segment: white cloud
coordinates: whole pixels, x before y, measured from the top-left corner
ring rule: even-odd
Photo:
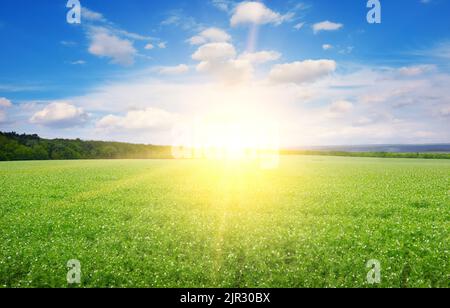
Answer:
[[[226,84],[238,84],[247,81],[251,80],[253,73],[253,68],[251,64],[247,61],[240,60],[236,59],[232,59],[222,62],[201,62],[197,67],[197,71],[202,73],[206,73],[210,74]]]
[[[72,41],[66,41],[64,40],[60,42],[61,44],[62,45],[68,47],[72,47],[77,45],[77,43]]]
[[[0,84],[0,91],[5,92],[26,92],[41,91],[45,89],[45,87],[39,85],[35,85],[17,84]]]
[[[329,50],[333,48],[333,46],[329,44],[324,44],[323,46],[322,44],[322,49],[325,50]]]
[[[339,49],[339,53],[345,55],[351,54],[353,52],[354,48],[353,46],[348,46],[344,48],[340,50]]]
[[[358,119],[353,122],[353,125],[356,126],[365,126],[370,125],[374,123],[374,120],[368,117],[364,116],[360,116]]]
[[[117,36],[113,34],[107,29],[103,27],[91,27],[89,32],[90,40],[89,52],[94,55],[101,57],[106,57],[112,59],[112,63],[128,66],[134,64],[134,57],[138,54],[131,41],[122,39]]]
[[[93,90],[82,97],[69,99],[75,104],[102,118],[105,114],[113,115],[102,122],[103,130],[93,130],[88,127],[76,130],[79,137],[87,139],[100,139],[159,144],[172,144],[172,127],[159,131],[155,128],[127,130],[127,123],[133,121],[134,117],[127,117],[129,110],[144,111],[148,108],[167,110],[178,114],[183,119],[192,119],[215,111],[233,114],[237,111],[250,119],[255,112],[264,114],[266,118],[280,123],[281,137],[280,143],[285,146],[340,144],[393,143],[431,143],[448,142],[450,135],[448,128],[449,104],[447,86],[450,82],[449,74],[435,73],[428,75],[423,79],[401,79],[397,68],[373,68],[363,65],[349,68],[350,72],[333,74],[328,78],[324,78],[308,84],[277,83],[268,86],[264,79],[260,80],[252,79],[252,83],[234,85],[231,89],[228,84],[217,83],[210,79],[198,79],[188,75],[174,82],[170,80],[155,80],[153,76],[140,75],[136,78],[127,77],[121,82],[107,84]],[[223,61],[222,70],[208,72],[219,74],[224,73],[224,77],[239,76],[236,70],[239,65],[248,66],[248,61],[237,62],[238,56]],[[330,110],[331,102],[337,102],[343,98],[353,104],[352,111],[334,114]],[[392,94],[375,103],[369,103],[361,99],[365,95],[381,95],[386,92]],[[413,104],[406,105],[399,110],[395,103],[413,100]],[[417,137],[417,132],[431,132],[436,135],[430,137]],[[344,110],[336,105],[334,110]]]
[[[75,65],[82,65],[86,64],[86,61],[82,60],[76,60],[78,61],[74,61],[70,62],[70,64]]]
[[[99,21],[106,22],[106,20],[101,13],[96,12],[89,9],[85,7],[82,7],[81,13],[82,19],[84,19],[88,21]]]
[[[450,117],[450,106],[445,106],[447,107],[443,107],[440,111],[440,115],[444,117]]]
[[[211,43],[228,42],[231,40],[231,36],[223,30],[222,30],[218,28],[209,28],[205,30],[204,30],[199,34],[198,35],[193,37],[188,40],[191,45],[202,45],[207,43]]]
[[[300,84],[313,82],[332,73],[336,70],[336,62],[332,60],[305,60],[307,61],[282,64],[274,66],[269,75],[270,80],[276,83],[289,83]]]
[[[430,51],[425,54],[430,55],[435,57],[438,58],[446,59],[450,59],[450,41],[446,41],[439,44],[434,48]]]
[[[233,5],[233,2],[229,0],[212,0],[211,2],[213,5],[214,6],[220,10],[225,12],[229,12],[231,9]]]
[[[265,70],[253,75],[258,64],[279,60],[282,55],[274,51],[263,51],[248,53],[239,53],[228,33],[217,28],[209,28],[202,31],[194,29],[199,34],[189,40],[192,44],[199,45],[192,57],[197,63],[197,71],[217,78],[221,82],[215,82],[214,78],[195,78],[190,74],[177,77],[175,82],[170,78],[155,79],[155,74],[128,73],[121,82],[106,84],[81,97],[65,99],[79,112],[80,107],[83,120],[73,122],[84,123],[88,116],[82,109],[92,112],[98,121],[95,133],[88,127],[75,130],[82,138],[113,139],[120,135],[121,140],[134,142],[141,140],[166,144],[171,143],[170,134],[173,123],[179,118],[165,109],[175,112],[181,117],[195,117],[215,110],[244,113],[251,119],[254,111],[263,111],[271,121],[273,116],[286,126],[282,144],[294,146],[307,143],[386,143],[394,141],[407,142],[416,132],[426,140],[432,134],[421,134],[417,132],[431,132],[436,134],[433,140],[449,138],[448,125],[449,110],[447,85],[450,80],[447,75],[427,68],[420,64],[404,68],[377,69],[362,65],[351,64],[346,66],[345,73],[332,74],[336,69],[336,62],[331,60],[312,60],[274,65],[268,79]],[[287,20],[289,16],[274,12],[262,5],[266,10],[240,14],[230,6],[236,24],[277,24]],[[182,64],[177,66],[158,67],[151,72],[163,75],[180,74],[189,71],[189,67]],[[102,23],[105,33],[122,41],[128,37],[132,41],[140,38]],[[34,109],[26,114],[28,119],[34,113],[35,121],[49,116],[50,112]],[[317,31],[336,30],[344,25],[330,23],[315,26]],[[160,39],[144,43],[155,48],[166,47]],[[183,21],[172,19],[172,23],[181,25]],[[334,46],[337,52],[346,46]],[[103,56],[116,60],[110,53]],[[242,86],[239,81],[252,81]],[[7,115],[16,117],[15,110]],[[54,126],[64,126],[53,120]],[[413,76],[418,78],[403,78],[403,76]],[[323,49],[329,49],[326,43]],[[421,79],[423,73],[429,73]],[[228,83],[237,83],[230,87]],[[267,81],[272,81],[269,87]]]
[[[66,102],[55,102],[48,105],[43,109],[39,111],[32,116],[30,120],[31,123],[45,126],[56,127],[71,127],[83,124],[87,121],[88,115],[82,108],[78,108],[71,104]]]
[[[127,38],[132,40],[145,41],[157,40],[157,38],[152,37],[130,32],[119,27],[105,18],[102,14],[91,10],[83,6],[82,11],[82,18],[86,20],[88,25],[88,30],[89,27],[94,25],[98,26],[100,25],[105,28],[112,33],[118,36]],[[68,44],[69,46],[72,44]]]
[[[197,71],[203,73],[208,73],[226,83],[235,84],[250,80],[253,73],[253,67],[251,62],[245,59],[237,58],[237,53],[233,45],[228,43],[210,43],[200,47],[192,56],[193,59],[201,62],[197,66]]]
[[[4,111],[0,110],[0,123],[4,123],[6,120],[6,113]]]
[[[110,30],[115,34],[118,36],[119,36],[130,39],[136,41],[146,41],[159,40],[156,38],[139,34],[130,32],[125,30],[112,27],[110,27]]]
[[[289,20],[293,17],[292,13],[283,15],[268,8],[263,3],[259,2],[252,1],[250,2],[243,2],[238,5],[235,10],[230,22],[233,27],[242,24],[270,24],[279,25],[284,22]]]
[[[353,105],[351,102],[344,100],[340,100],[333,102],[330,107],[330,111],[333,113],[345,113],[353,109]]]
[[[281,55],[280,53],[273,51],[259,51],[261,52],[249,53],[244,53],[239,56],[239,59],[248,61],[249,62],[255,64],[260,64],[273,61],[280,59]]]
[[[416,56],[424,58],[428,61],[431,59],[436,63],[440,63],[447,64],[450,59],[450,39],[444,40],[431,45],[427,45],[422,48],[415,50],[411,50],[405,53],[408,55]]]
[[[336,23],[328,21],[325,21],[314,24],[313,27],[314,33],[318,33],[321,31],[335,31],[341,29],[343,26],[344,25],[340,23]]]
[[[189,71],[189,67],[188,66],[184,64],[181,64],[177,66],[173,66],[161,67],[157,70],[160,75],[179,75],[187,73]]]
[[[192,45],[201,45],[207,43],[207,41],[204,37],[197,35],[198,36],[194,36],[189,39],[188,38],[188,42]]]
[[[160,23],[164,26],[174,25],[178,25],[181,21],[181,17],[177,15],[174,14],[168,17]]]
[[[154,49],[154,45],[150,43],[148,43],[144,48],[144,49],[149,50],[150,50]]]
[[[100,57],[110,58],[112,63],[127,66],[134,64],[135,57],[139,54],[134,46],[134,41],[143,41],[147,43],[146,48],[153,45],[149,42],[156,41],[160,39],[127,31],[118,26],[104,17],[101,13],[93,11],[83,6],[82,11],[83,28],[89,41],[90,41],[88,50],[90,54]],[[63,41],[62,44],[68,46],[72,46],[77,44],[69,41]]]
[[[167,48],[167,43],[165,42],[161,42],[158,44],[158,48],[163,49]]]
[[[2,97],[0,97],[0,107],[3,107],[8,108],[12,106],[12,104],[10,100],[6,98]]]
[[[192,59],[203,62],[211,62],[228,60],[234,58],[236,55],[236,51],[233,45],[226,43],[210,43],[200,47],[192,56]]]
[[[146,129],[153,130],[169,129],[177,121],[177,116],[161,109],[148,107],[147,109],[130,111],[124,116],[107,115],[98,121],[96,125],[98,129],[113,130],[142,130]]]
[[[303,28],[305,24],[305,22],[300,22],[302,23],[297,23],[294,27],[294,29],[299,30]]]
[[[195,31],[199,31],[202,27],[202,25],[200,24],[191,16],[186,15],[182,9],[176,9],[178,10],[173,10],[169,13],[168,17],[161,22],[161,26],[173,26],[178,27],[184,30]]]
[[[403,67],[398,70],[400,74],[408,77],[412,77],[422,75],[426,73],[433,72],[437,69],[435,65],[418,65],[416,66]]]

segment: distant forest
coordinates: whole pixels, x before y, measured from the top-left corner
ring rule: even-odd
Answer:
[[[41,160],[67,160],[90,159],[172,159],[171,147],[113,142],[73,140],[61,139],[45,139],[41,138],[37,135],[30,135],[13,133],[4,133],[0,132],[0,161]],[[446,159],[450,159],[450,153],[403,153],[381,152],[352,152],[329,150],[282,150],[281,155],[311,155],[334,156],[365,157],[398,158]]]
[[[20,135],[16,133],[4,133],[0,132],[0,161],[33,160],[66,160],[89,159],[137,159],[160,158],[171,158],[171,147],[133,144],[114,142],[88,141],[76,140],[56,139],[50,140],[41,138],[37,135]]]
[[[425,153],[421,152],[408,153],[392,152],[351,152],[341,151],[319,150],[287,150],[285,151],[281,151],[281,155],[300,155],[323,156],[335,156],[348,157],[387,158],[399,158],[432,159],[450,159],[450,153],[435,153],[429,152]]]

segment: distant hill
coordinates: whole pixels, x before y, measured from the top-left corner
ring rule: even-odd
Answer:
[[[65,160],[88,159],[173,159],[170,146],[161,146],[112,142],[59,139],[44,139],[36,135],[31,135],[12,133],[0,133],[0,161],[37,160]],[[281,155],[312,155],[335,156],[366,157],[401,158],[449,159],[450,159],[450,144],[443,144],[439,145],[375,145],[359,146],[315,147],[281,151]]]
[[[37,135],[30,135],[11,133],[4,133],[0,132],[0,161],[31,160],[58,160],[81,159],[138,159],[161,158],[171,158],[171,148],[160,146],[132,144],[115,142],[87,141],[78,140],[55,139],[51,140],[41,138]]]

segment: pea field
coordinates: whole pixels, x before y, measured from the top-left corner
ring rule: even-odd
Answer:
[[[283,156],[277,170],[263,170],[249,163],[194,160],[117,160],[18,162],[0,162],[0,287],[147,287],[151,288],[226,287],[244,288],[351,287],[450,287],[450,160],[391,159],[306,156]],[[68,260],[78,260],[81,267],[81,280],[79,284],[68,284]],[[380,281],[374,284],[368,282],[368,260],[377,260],[380,265]]]

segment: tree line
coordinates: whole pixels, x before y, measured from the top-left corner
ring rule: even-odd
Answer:
[[[41,138],[37,135],[18,134],[14,132],[8,133],[4,133],[0,132],[0,161],[39,160],[68,160],[91,159],[173,159],[171,147],[165,146],[160,146],[114,142],[73,140],[63,139],[45,139]],[[363,157],[400,158],[443,159],[450,159],[450,153],[401,153],[379,152],[351,152],[329,151],[321,151],[281,150],[280,155],[309,155],[332,156]]]
[[[33,160],[66,160],[89,159],[137,159],[160,158],[171,158],[171,149],[170,147],[114,142],[90,141],[83,141],[79,139],[74,140],[62,139],[45,139],[41,138],[37,135],[18,134],[14,132],[8,133],[4,133],[0,132],[0,161]]]
[[[423,153],[419,152],[413,153],[387,152],[355,152],[333,151],[325,151],[327,150],[319,151],[315,151],[287,150],[285,151],[281,151],[281,155],[299,155],[322,156],[361,157],[374,158],[404,158],[427,159],[450,159],[450,153],[433,153],[435,152]]]

